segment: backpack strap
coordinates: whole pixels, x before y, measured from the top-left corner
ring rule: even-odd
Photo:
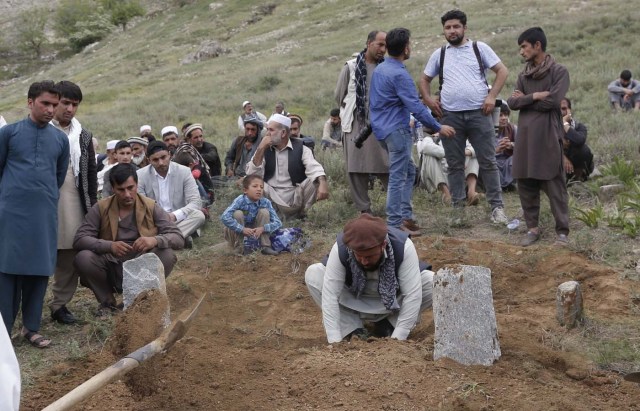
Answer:
[[[443,69],[445,56],[446,50],[446,44],[441,47],[440,59],[439,70],[439,92],[440,90],[441,92],[444,79],[443,78]]]

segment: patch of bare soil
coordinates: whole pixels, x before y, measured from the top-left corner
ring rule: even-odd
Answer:
[[[581,352],[569,351],[562,341],[579,340],[583,329],[564,331],[555,320],[555,289],[560,283],[574,278],[582,283],[587,318],[615,322],[634,321],[629,292],[629,285],[614,272],[571,252],[540,245],[525,249],[500,242],[426,237],[415,240],[420,257],[431,262],[435,270],[447,264],[483,265],[492,269],[493,289],[502,356],[492,367],[464,366],[449,360],[433,361],[433,324],[431,312],[424,312],[421,322],[406,342],[384,339],[327,345],[321,321],[321,313],[310,298],[303,281],[305,267],[319,259],[329,247],[317,244],[298,257],[288,254],[272,257],[259,255],[240,258],[217,251],[205,252],[206,259],[184,262],[168,281],[172,312],[175,316],[206,292],[208,297],[188,334],[168,352],[158,356],[157,361],[144,365],[149,383],[153,382],[159,388],[152,395],[140,396],[122,381],[109,385],[76,409],[81,410],[265,410],[346,409],[419,410],[639,410],[640,386],[623,380],[617,373],[597,369]],[[106,366],[99,356],[80,367],[69,364],[68,377],[51,384],[44,375],[23,397],[24,409],[40,409]]]

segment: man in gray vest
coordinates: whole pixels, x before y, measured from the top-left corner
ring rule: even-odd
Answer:
[[[433,273],[428,265],[420,262],[414,245],[407,233],[387,225],[383,219],[365,213],[348,222],[332,248],[326,262],[310,265],[305,274],[305,282],[313,299],[322,310],[323,322],[329,344],[355,337],[367,339],[370,335],[363,322],[373,322],[372,335],[378,337],[389,337],[404,341],[419,321],[421,311],[431,306]]]
[[[365,49],[360,52],[356,58],[351,59],[345,63],[339,76],[335,91],[335,99],[340,108],[340,117],[344,135],[343,144],[347,169],[347,178],[352,199],[357,210],[363,213],[371,213],[371,202],[368,194],[369,178],[371,174],[376,175],[386,188],[389,176],[389,165],[387,153],[375,137],[366,139],[363,143],[361,148],[357,148],[353,140],[369,122],[369,90],[374,69],[384,58],[386,51],[386,33],[376,30],[369,33]]]
[[[269,120],[267,126],[267,133],[260,143],[252,159],[246,165],[246,175],[257,174],[264,178],[264,196],[271,200],[274,206],[284,219],[305,217],[307,209],[317,201],[327,199],[329,195],[328,183],[322,165],[315,159],[311,150],[303,144],[301,140],[290,138],[291,119],[279,114],[273,114]]]

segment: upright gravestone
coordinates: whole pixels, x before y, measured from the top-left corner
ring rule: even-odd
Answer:
[[[568,329],[570,329],[577,325],[583,318],[583,300],[580,286],[577,281],[567,281],[558,286],[556,297],[556,316],[560,324]]]
[[[450,358],[464,365],[492,365],[501,355],[491,288],[491,272],[488,268],[464,265],[442,268],[434,275],[433,304],[433,313],[435,326],[434,347],[434,360],[444,357]]]
[[[123,267],[123,301],[125,310],[131,305],[139,294],[145,291],[156,289],[160,291],[165,298],[167,298],[166,285],[164,271],[164,267],[160,259],[153,253],[146,253],[139,257],[124,262]],[[167,303],[167,310],[163,320],[166,327],[170,322],[170,309]]]

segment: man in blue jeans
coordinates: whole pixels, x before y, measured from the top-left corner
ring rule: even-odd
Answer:
[[[481,175],[485,186],[487,199],[492,209],[491,221],[495,223],[507,223],[507,218],[504,212],[499,174],[495,158],[495,132],[491,117],[497,98],[508,76],[508,70],[489,46],[482,42],[473,42],[465,37],[467,17],[461,10],[451,10],[443,15],[441,19],[444,34],[448,44],[436,50],[429,59],[419,82],[419,86],[426,104],[443,124],[451,125],[456,131],[455,138],[442,140],[448,167],[448,178],[454,207],[463,207],[465,203],[465,147],[467,138],[474,148],[479,163]],[[431,97],[430,84],[434,77],[440,77],[440,100]],[[489,69],[497,75],[491,88],[486,79],[485,69]]]
[[[439,132],[442,137],[453,137],[455,132],[452,127],[439,124],[421,102],[414,83],[403,62],[409,59],[411,54],[410,31],[403,28],[396,28],[387,33],[387,50],[389,58],[377,66],[373,74],[370,91],[370,103],[369,110],[372,129],[376,137],[389,153],[389,178],[386,208],[388,226],[398,228],[415,236],[420,234],[420,229],[414,220],[411,201],[416,170],[411,155],[413,141],[410,126],[410,114],[413,113],[414,117],[429,129]]]

